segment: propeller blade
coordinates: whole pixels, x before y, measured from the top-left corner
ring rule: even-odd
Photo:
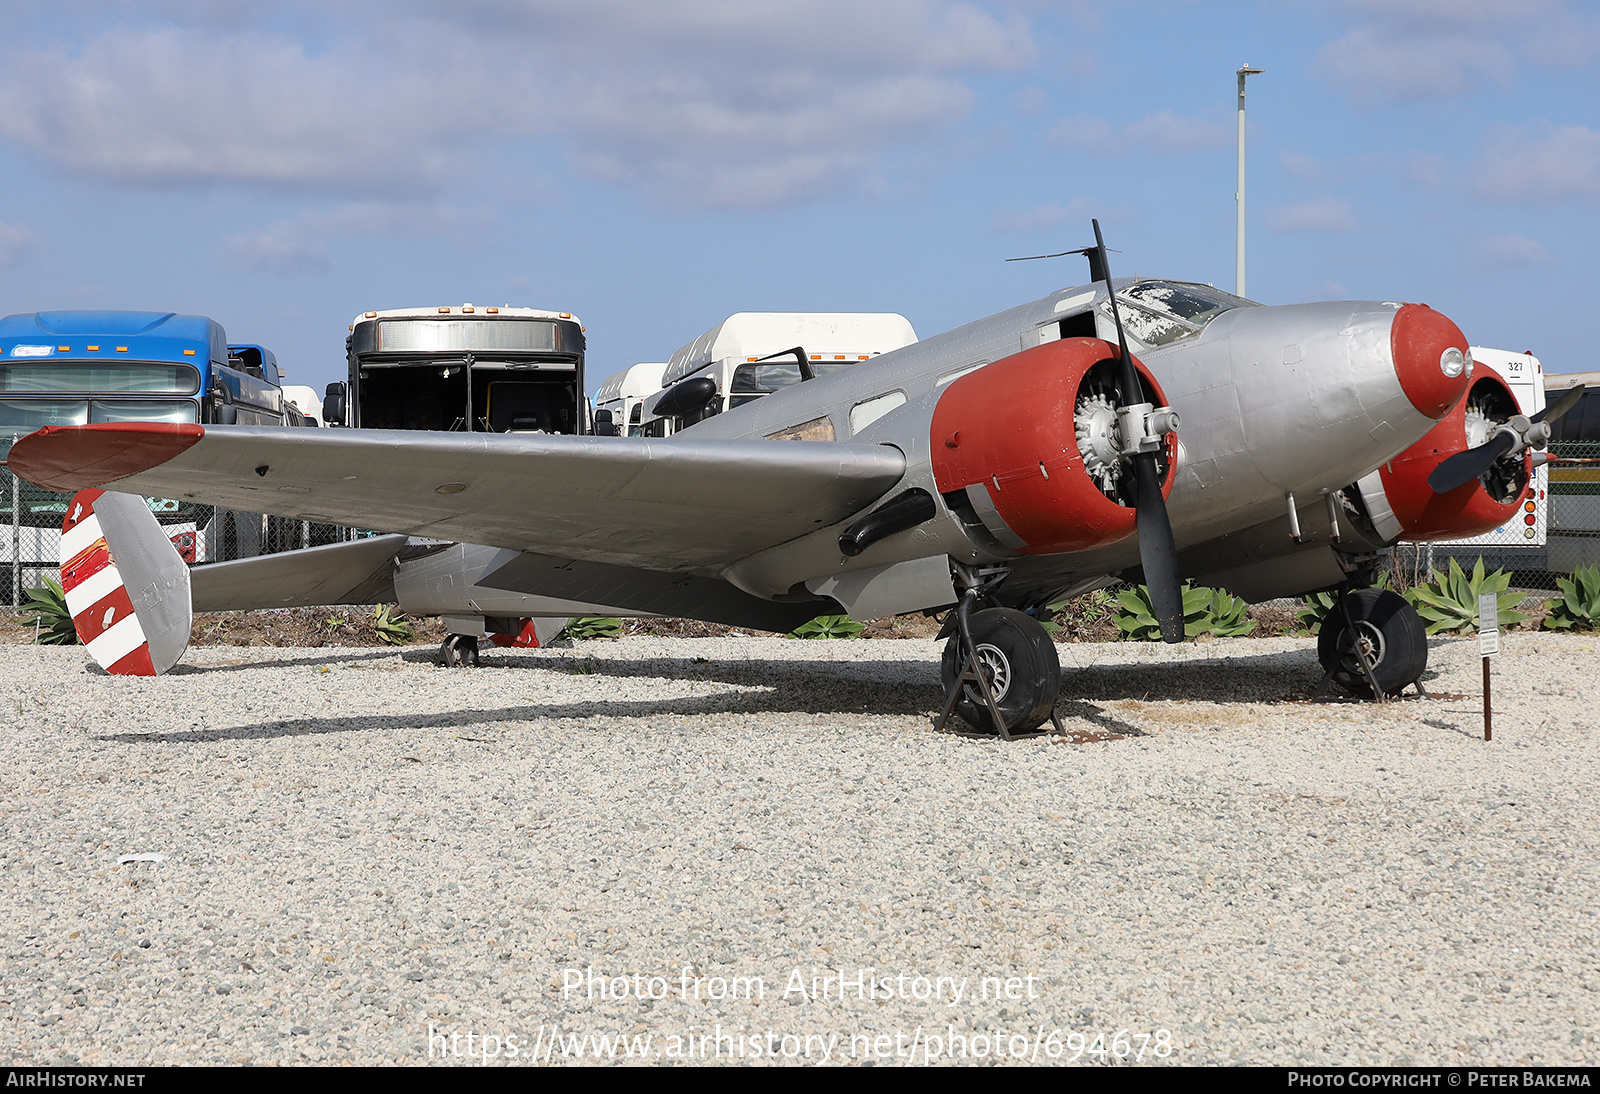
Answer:
[[[1555,403],[1548,406],[1533,417],[1532,421],[1536,423],[1548,420],[1552,422],[1558,420],[1574,407],[1583,396],[1585,391],[1585,385],[1579,384],[1571,388]]]
[[[1168,513],[1165,505],[1154,454],[1146,453],[1135,457],[1137,497],[1136,519],[1141,561],[1153,612],[1160,625],[1163,641],[1170,643],[1182,642],[1185,636],[1183,601],[1177,551]]]
[[[1177,550],[1161,487],[1161,480],[1155,453],[1139,453],[1130,462],[1135,481],[1137,536],[1151,605],[1165,642],[1176,643],[1184,640],[1184,616]],[[1110,274],[1107,252],[1099,224],[1096,218],[1092,223],[1097,243],[1089,260],[1106,286],[1117,333],[1122,375],[1119,393],[1119,405],[1126,406],[1144,402],[1142,385],[1127,346],[1125,334]]]
[[[1448,493],[1476,479],[1516,444],[1516,438],[1510,433],[1500,433],[1484,444],[1457,454],[1440,464],[1428,477],[1428,485],[1437,494]]]

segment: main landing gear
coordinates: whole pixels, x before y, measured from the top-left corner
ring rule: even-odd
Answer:
[[[1015,734],[1033,732],[1049,719],[1057,732],[1065,732],[1054,711],[1061,684],[1061,671],[1054,643],[1038,620],[1011,608],[972,609],[982,596],[1000,583],[997,577],[985,583],[975,584],[964,593],[955,613],[956,626],[941,659],[941,678],[946,690],[946,702],[934,729],[941,730],[953,712],[974,727],[1011,739]]]
[[[443,667],[477,667],[480,663],[477,637],[466,635],[452,634],[447,636],[441,647],[440,662]]]
[[[1389,590],[1346,588],[1323,622],[1318,641],[1318,658],[1326,673],[1318,694],[1331,682],[1362,698],[1376,697],[1379,701],[1398,696],[1408,685],[1415,685],[1419,693],[1425,694],[1419,679],[1426,668],[1428,652],[1425,624],[1414,608],[1399,595]]]

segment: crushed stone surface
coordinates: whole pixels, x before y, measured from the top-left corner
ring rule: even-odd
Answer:
[[[9,1064],[568,1063],[689,1060],[755,1063],[980,1062],[1567,1065],[1599,1059],[1600,636],[1507,633],[1494,665],[1494,742],[1483,740],[1476,642],[1435,639],[1426,684],[1436,697],[1381,705],[1308,701],[1321,676],[1310,639],[1062,645],[1066,737],[1004,741],[931,730],[941,699],[936,642],[633,638],[528,652],[486,649],[479,670],[435,668],[431,649],[204,648],[161,679],[106,677],[76,648],[0,647],[4,766],[0,771],[0,1052]]]

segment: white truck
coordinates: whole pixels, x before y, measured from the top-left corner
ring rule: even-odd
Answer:
[[[644,435],[661,437],[789,386],[844,368],[917,342],[915,331],[906,317],[893,313],[740,313],[733,315],[673,353],[661,376],[660,389],[644,402],[640,425]]]
[[[661,390],[663,374],[667,366],[665,362],[637,364],[607,377],[598,390],[594,405],[595,412],[606,411],[611,414],[611,422],[619,436],[643,436],[642,414],[644,401]]]

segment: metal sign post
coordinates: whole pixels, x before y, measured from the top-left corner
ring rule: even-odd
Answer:
[[[1490,658],[1499,652],[1498,595],[1490,593],[1480,595],[1478,599],[1478,633],[1483,676],[1484,741],[1492,741],[1492,724]]]

